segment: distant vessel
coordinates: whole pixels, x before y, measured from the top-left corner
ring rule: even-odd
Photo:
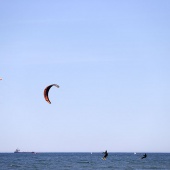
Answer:
[[[13,152],[16,153],[20,153],[20,151],[21,150],[17,149]]]
[[[17,149],[13,152],[16,153],[29,153],[36,154],[36,152],[21,152],[19,151],[21,150]]]

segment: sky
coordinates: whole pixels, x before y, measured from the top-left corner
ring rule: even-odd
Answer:
[[[0,0],[0,76],[3,80],[0,80],[0,152],[13,152],[17,147],[22,151],[49,152],[101,152],[107,150],[111,152],[170,152],[170,122],[170,88],[170,66],[170,0],[164,0],[104,0],[66,0],[62,1],[56,0],[31,0],[27,1],[19,0]],[[49,93],[51,104],[46,103],[43,94],[45,87],[53,83],[58,84],[60,88],[52,87]]]

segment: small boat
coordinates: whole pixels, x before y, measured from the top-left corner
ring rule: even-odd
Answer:
[[[18,149],[17,149],[13,152],[16,153],[29,153],[36,154],[36,152],[22,152]]]

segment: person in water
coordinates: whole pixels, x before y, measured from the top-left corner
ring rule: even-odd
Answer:
[[[142,159],[146,158],[147,156],[146,152],[141,158]]]
[[[107,160],[106,159],[108,155],[107,149],[106,151],[102,153],[106,154],[103,156],[103,160]]]

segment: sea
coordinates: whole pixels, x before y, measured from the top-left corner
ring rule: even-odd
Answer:
[[[0,153],[0,170],[170,170],[170,153],[147,153],[147,158],[141,160],[141,158],[144,153],[107,153],[109,154],[106,160],[102,160],[103,153],[92,153],[38,153],[34,154],[30,153]]]

